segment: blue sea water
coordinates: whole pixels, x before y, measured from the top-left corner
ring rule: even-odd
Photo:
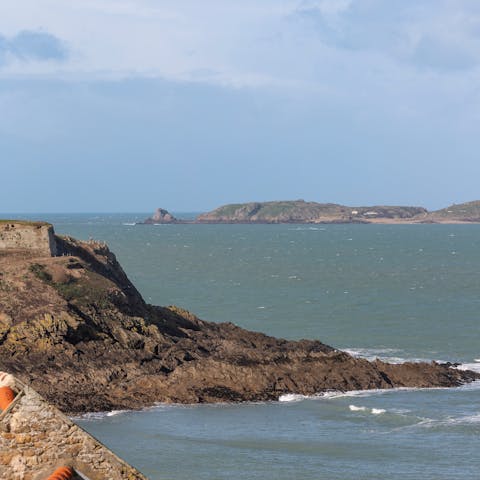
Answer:
[[[208,320],[234,322],[244,327],[287,338],[317,338],[329,344],[369,358],[379,357],[396,362],[408,359],[450,360],[480,370],[480,225],[186,225],[134,226],[145,214],[43,215],[55,225],[57,232],[85,239],[92,237],[106,241],[146,300],[156,304],[177,304]],[[228,478],[271,479],[480,479],[480,384],[451,389],[356,392],[309,399],[291,395],[270,403],[230,405],[174,406],[159,405],[141,412],[114,412],[77,419],[78,423],[153,479],[224,479]]]

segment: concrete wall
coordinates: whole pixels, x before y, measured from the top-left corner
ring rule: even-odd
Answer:
[[[53,227],[48,224],[43,224],[15,222],[2,222],[0,225],[0,250],[7,250],[24,249],[33,250],[38,253],[50,256],[57,256],[57,249]]]
[[[16,381],[15,389],[19,392],[14,401],[4,412],[0,413],[0,478],[11,480],[44,480],[59,466],[70,466],[90,480],[148,480],[142,474],[115,455],[99,442],[75,424],[58,410],[49,404],[32,389]]]

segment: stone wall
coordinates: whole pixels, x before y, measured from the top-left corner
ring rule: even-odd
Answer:
[[[118,457],[46,401],[32,389],[15,380],[16,398],[4,412],[0,413],[0,478],[11,480],[44,480],[59,466],[70,466],[84,478],[91,480],[148,480],[143,475]]]
[[[56,256],[57,252],[56,242],[54,232],[52,225],[44,223],[5,221],[0,221],[0,250],[12,250],[25,249],[32,250],[43,255]]]

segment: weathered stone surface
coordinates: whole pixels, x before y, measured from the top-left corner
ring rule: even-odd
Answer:
[[[0,414],[0,478],[11,480],[44,480],[59,466],[69,466],[92,480],[147,480],[143,475],[118,457],[47,402],[31,388],[16,380],[17,397],[7,410]]]
[[[6,221],[1,220],[0,223],[0,250],[10,250],[27,249],[48,256],[55,256],[57,252],[56,244],[53,227],[49,224],[40,222]]]

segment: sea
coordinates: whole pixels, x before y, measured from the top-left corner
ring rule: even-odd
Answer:
[[[480,369],[480,225],[134,225],[149,214],[61,214],[41,216],[54,224],[57,232],[83,239],[93,238],[106,241],[146,301],[154,304],[183,306],[203,319],[218,322],[234,322],[242,327],[289,339],[316,339],[361,357],[395,362],[429,360],[457,362],[460,368]],[[190,480],[256,479],[269,480],[331,480],[418,479],[425,480],[480,479],[480,381],[454,389],[402,389],[383,391],[336,393],[315,396],[285,395],[272,402],[207,405],[158,405],[139,411],[119,411],[90,414],[74,420],[151,479]],[[195,214],[176,214],[191,219]]]

